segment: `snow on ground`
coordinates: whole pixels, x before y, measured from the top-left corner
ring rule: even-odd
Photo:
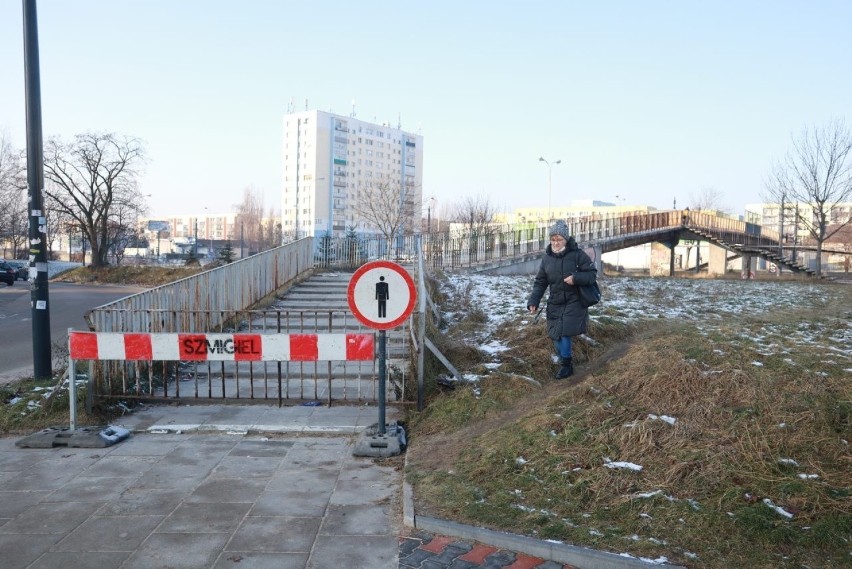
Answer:
[[[832,288],[808,283],[785,281],[780,282],[695,279],[621,277],[613,279],[600,278],[603,295],[601,303],[589,311],[591,320],[606,319],[631,325],[644,320],[670,319],[695,322],[698,329],[707,335],[719,329],[730,315],[751,316],[782,313],[788,308],[825,305],[831,300]],[[533,284],[533,276],[502,276],[467,274],[448,275],[447,294],[452,297],[457,294],[467,295],[472,306],[482,307],[487,317],[487,323],[470,341],[477,344],[496,361],[488,369],[499,369],[500,352],[506,348],[492,336],[499,325],[514,322],[521,327],[530,323],[534,316],[526,310],[526,301]],[[752,345],[757,356],[766,357],[791,354],[797,344],[824,350],[826,358],[846,374],[852,374],[852,318],[847,314],[836,314],[838,320],[830,328],[822,322],[799,322],[791,334],[788,326],[769,323],[743,332],[734,339]],[[642,465],[627,461],[616,461],[606,458],[602,466],[611,469],[642,471]],[[782,518],[790,519],[795,515],[767,499],[763,503]],[[675,425],[678,419],[668,415],[648,414],[647,419]],[[633,498],[648,498],[662,494],[662,490],[655,489],[634,495]],[[818,480],[818,474],[803,472],[797,474],[801,480]],[[443,314],[451,324],[460,320],[464,314]],[[655,564],[667,563],[667,557],[641,560]],[[779,462],[797,467],[798,463],[792,458],[780,458]],[[463,381],[477,381],[482,378],[468,373],[463,376]],[[693,498],[684,498],[697,511],[701,506]],[[518,456],[516,463],[523,466],[528,460]],[[697,554],[684,551],[685,556],[695,559]],[[763,366],[763,362],[754,359],[753,366]],[[790,365],[797,365],[788,357],[783,360]],[[623,426],[630,428],[639,424],[635,422]],[[528,509],[522,503],[517,508]],[[670,501],[677,498],[665,495]]]
[[[674,318],[701,321],[711,318],[724,318],[725,314],[756,314],[774,312],[785,307],[801,305],[803,298],[815,299],[816,304],[824,303],[825,288],[815,285],[786,281],[781,282],[696,279],[663,279],[623,277],[616,279],[599,279],[604,295],[600,305],[590,310],[592,320],[600,317],[606,308],[606,315],[625,322],[647,319]],[[473,301],[483,304],[491,324],[497,325],[526,313],[526,300],[532,290],[533,276],[504,276],[465,274],[452,274],[447,278],[456,290],[469,289]]]
[[[56,261],[48,261],[48,278],[52,278],[59,274],[68,270],[82,266],[81,263],[68,262]]]
[[[756,315],[776,313],[790,307],[800,307],[804,301],[816,306],[827,304],[829,288],[807,283],[784,281],[777,282],[729,280],[621,277],[614,279],[599,279],[604,293],[601,303],[590,310],[590,319],[595,320],[605,318],[626,323],[634,323],[644,320],[669,319],[698,322],[705,334],[712,332],[729,315]],[[533,276],[505,276],[466,274],[451,274],[447,278],[454,291],[467,291],[473,304],[483,308],[488,318],[487,328],[478,334],[478,343],[487,345],[487,351],[496,354],[503,348],[489,336],[498,325],[517,320],[522,326],[534,318],[525,308],[533,283]],[[789,340],[823,348],[834,357],[852,363],[852,322],[847,318],[845,327],[828,333],[820,323],[802,322]],[[742,340],[761,344],[764,356],[786,352],[773,341],[780,336],[776,326],[767,323],[761,333],[750,330],[742,335]],[[445,314],[448,322],[459,321],[461,314]],[[763,365],[757,360],[755,366]]]

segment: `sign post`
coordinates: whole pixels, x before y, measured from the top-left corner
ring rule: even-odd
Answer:
[[[399,433],[394,433],[394,439],[387,438],[386,411],[386,380],[387,366],[386,331],[396,327],[405,321],[412,313],[416,300],[416,288],[410,275],[401,265],[387,261],[375,261],[366,264],[358,269],[350,280],[347,297],[349,306],[356,318],[365,326],[379,330],[378,339],[378,421],[377,434],[365,445],[356,445],[355,454],[365,456],[391,456],[399,453]],[[395,447],[389,446],[390,441]]]

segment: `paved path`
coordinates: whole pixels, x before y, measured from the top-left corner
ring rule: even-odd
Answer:
[[[106,448],[17,448],[22,437],[0,437],[0,568],[5,569],[493,569],[624,569],[646,565],[614,555],[576,549],[554,553],[552,543],[421,517],[416,530],[402,523],[413,507],[403,495],[403,456],[382,459],[352,456],[354,445],[378,418],[376,406],[294,406],[278,408],[261,405],[160,405],[143,408],[112,423],[132,432],[128,439]],[[397,420],[399,410],[388,406],[387,421]],[[542,559],[547,556],[573,565]]]
[[[126,440],[106,448],[21,449],[14,445],[19,438],[0,438],[0,565],[5,569],[167,569],[232,568],[321,569],[388,569],[397,567],[401,518],[399,462],[351,456],[360,423],[377,419],[376,408],[354,407],[327,408],[210,406],[206,407],[157,407],[129,416],[122,422],[135,433]],[[248,427],[261,422],[278,431],[254,435]]]

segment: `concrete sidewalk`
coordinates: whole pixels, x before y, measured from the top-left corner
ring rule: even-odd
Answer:
[[[352,448],[362,429],[378,421],[377,407],[283,407],[214,405],[149,407],[113,422],[132,431],[130,438],[107,448],[20,449],[14,443],[22,437],[0,439],[0,560],[3,568],[122,569],[182,568],[373,569],[396,568],[401,531],[401,460],[352,457]],[[387,421],[396,420],[396,409],[387,408]]]
[[[387,459],[353,457],[352,452],[364,429],[377,423],[378,408],[369,406],[159,405],[144,407],[111,423],[131,430],[131,437],[107,448],[16,448],[15,442],[25,437],[0,437],[0,568],[5,569],[432,569],[437,568],[636,569],[649,566],[635,559],[414,515],[410,490],[403,492],[404,455]],[[385,419],[390,423],[401,418],[398,409],[388,406]]]

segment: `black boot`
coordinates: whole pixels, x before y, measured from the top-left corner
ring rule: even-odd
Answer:
[[[556,375],[556,379],[563,379],[571,376],[574,374],[574,370],[572,361],[572,357],[562,357],[560,360],[561,366]]]

